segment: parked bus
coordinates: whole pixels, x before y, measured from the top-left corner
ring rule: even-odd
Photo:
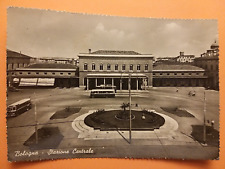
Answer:
[[[115,97],[115,90],[113,89],[92,89],[90,94],[90,98],[95,97],[105,97],[103,98],[110,97]]]
[[[23,99],[8,106],[7,109],[7,117],[13,117],[18,115],[30,109],[31,109],[31,99],[29,98],[25,99]]]

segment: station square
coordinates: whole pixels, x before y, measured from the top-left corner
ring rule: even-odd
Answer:
[[[22,97],[30,97],[32,101],[36,103],[37,116],[38,120],[38,129],[57,128],[57,131],[49,136],[42,136],[40,131],[39,140],[39,146],[35,148],[30,145],[23,145],[35,133],[34,126],[35,122],[34,119],[35,113],[33,108],[26,112],[14,118],[9,118],[7,123],[8,131],[9,159],[15,159],[15,151],[20,150],[30,151],[33,150],[40,150],[45,153],[41,158],[45,159],[48,158],[47,153],[49,149],[58,150],[87,149],[92,148],[95,154],[79,154],[79,157],[121,157],[146,158],[150,157],[154,158],[203,159],[214,159],[218,157],[218,134],[209,129],[206,138],[207,146],[202,144],[203,130],[201,130],[203,123],[203,112],[204,102],[203,97],[204,89],[200,87],[194,89],[196,92],[196,96],[189,96],[188,92],[194,88],[178,88],[180,92],[176,92],[175,88],[165,87],[167,88],[154,88],[138,92],[132,91],[132,109],[141,110],[145,109],[154,110],[165,118],[166,123],[161,128],[150,131],[132,131],[132,139],[130,144],[128,131],[104,131],[96,130],[84,124],[84,118],[89,114],[96,110],[102,109],[109,110],[120,110],[121,103],[129,101],[127,92],[117,92],[115,98],[89,98],[89,92],[79,88],[70,88],[30,89],[25,89],[17,92],[9,93],[7,102],[11,103]],[[211,90],[206,90],[207,101],[206,114],[207,126],[211,126],[210,121],[214,120],[214,130],[219,131],[219,119],[217,114],[219,106],[217,102],[219,98],[218,92]],[[56,118],[50,119],[57,111],[69,108],[80,108],[79,112],[75,112],[67,117]],[[178,115],[165,111],[165,107],[176,107],[187,112],[193,116]],[[28,160],[23,155],[19,160]],[[63,158],[63,155],[59,155],[53,158]],[[198,137],[192,133],[197,132]],[[76,156],[70,155],[71,159]],[[193,152],[192,156],[188,155]],[[138,103],[138,107],[134,106]]]

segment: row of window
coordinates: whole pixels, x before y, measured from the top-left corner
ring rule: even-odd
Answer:
[[[26,67],[24,66],[28,65],[28,63],[10,63],[12,64],[7,64],[7,69],[11,69],[9,68],[14,69],[22,67]]]
[[[214,66],[215,65],[210,65],[210,70],[214,70]],[[206,66],[204,67],[207,71],[209,69],[208,66],[209,65],[204,65]],[[215,70],[218,70],[218,65],[216,65],[216,69]]]
[[[44,75],[51,75],[49,74],[54,75],[57,73],[53,72],[52,73],[48,72],[44,72]],[[60,75],[64,75],[67,73],[60,72]],[[24,74],[24,72],[19,72],[20,75]],[[41,73],[37,72],[34,74],[38,75]],[[32,72],[27,72],[28,75],[32,74],[30,73]],[[66,74],[71,75],[70,71],[69,73]],[[12,74],[13,75],[14,75],[13,71]]]
[[[129,70],[134,70],[134,65],[132,64],[129,65]],[[99,70],[104,70],[104,68],[103,64],[100,64],[99,66]],[[84,70],[88,70],[88,65],[86,62],[84,65]],[[149,68],[148,67],[148,64],[145,64],[144,69],[146,72]],[[119,66],[117,63],[114,68],[114,70],[119,70]],[[92,70],[96,70],[96,66],[93,62],[92,66]],[[106,69],[109,70],[111,70],[111,65],[109,64],[108,63]],[[141,70],[141,66],[139,63],[136,68],[137,70]],[[124,63],[122,66],[122,70],[126,70],[126,66]]]
[[[176,75],[177,75],[177,73],[166,73],[166,75],[173,75],[171,74]],[[187,73],[190,75],[195,75],[193,74],[198,75],[199,75],[199,73],[195,73],[191,74],[193,73]],[[163,75],[163,73],[159,73],[159,75]],[[185,75],[185,73],[181,73],[181,75]],[[153,73],[153,75],[156,75],[156,73]]]

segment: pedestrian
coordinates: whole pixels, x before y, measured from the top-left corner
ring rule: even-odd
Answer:
[[[214,128],[214,123],[215,123],[213,119],[211,122],[211,127]]]
[[[142,116],[142,120],[145,120],[145,116],[143,112]]]
[[[192,94],[192,92],[190,90],[188,94],[190,97]]]
[[[195,96],[196,95],[195,91],[193,91],[192,96]]]

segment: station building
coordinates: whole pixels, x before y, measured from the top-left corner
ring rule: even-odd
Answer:
[[[82,87],[82,86],[89,90],[101,85],[107,85],[116,86],[116,90],[128,90],[129,78],[131,79],[131,90],[139,90],[143,88],[151,87],[152,85],[153,56],[154,55],[148,54],[141,54],[134,51],[124,51],[104,50],[100,50],[93,52],[89,49],[89,53],[81,53],[78,55],[79,59],[79,86]]]
[[[153,67],[153,86],[156,87],[164,87],[168,86],[175,87],[180,87],[184,86],[188,87],[202,87],[205,85],[207,78],[207,77],[205,74],[205,70],[196,66],[195,66],[188,64],[158,64]]]
[[[12,77],[14,84],[19,84],[17,85],[21,87],[24,86],[32,86],[36,87],[41,86],[64,87],[78,87],[79,85],[78,81],[79,81],[77,72],[77,68],[75,65],[67,64],[46,63],[41,63],[43,64],[33,64],[25,68],[19,68],[15,69],[12,73]]]

